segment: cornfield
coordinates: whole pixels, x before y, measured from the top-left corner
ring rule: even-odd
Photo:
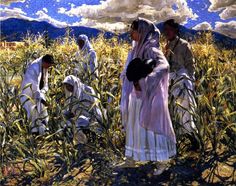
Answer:
[[[130,169],[117,171],[115,165],[124,159],[124,134],[121,123],[119,105],[121,89],[119,77],[124,65],[130,45],[126,42],[120,41],[116,38],[107,40],[101,36],[91,41],[97,53],[99,66],[99,79],[92,79],[89,73],[80,79],[94,88],[99,100],[99,104],[103,111],[103,120],[99,125],[99,131],[92,123],[87,131],[88,143],[79,143],[73,138],[74,130],[63,130],[64,120],[62,112],[65,99],[62,84],[63,78],[71,73],[77,49],[75,38],[68,36],[52,41],[48,48],[43,35],[34,36],[30,35],[24,38],[25,45],[14,49],[0,49],[0,138],[0,154],[1,158],[0,181],[1,185],[94,185],[145,184],[199,184],[216,183],[231,184],[235,183],[236,140],[236,56],[235,50],[220,49],[215,46],[209,33],[192,43],[196,64],[196,95],[197,107],[193,115],[198,131],[196,135],[201,145],[199,151],[189,152],[186,147],[190,144],[188,140],[178,141],[178,154],[172,162],[164,177],[160,176],[150,176],[150,168],[152,164],[141,165],[134,170]],[[26,114],[19,101],[21,79],[27,63],[47,53],[53,55],[57,65],[51,69],[49,81],[48,108],[50,119],[48,126],[49,130],[45,135],[35,137],[30,132],[30,124],[27,120]],[[177,115],[171,113],[173,125],[176,129]],[[170,97],[170,111],[174,110],[175,104]]]

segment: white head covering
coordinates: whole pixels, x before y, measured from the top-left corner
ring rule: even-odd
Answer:
[[[71,102],[72,104],[72,100],[77,99],[85,101],[85,100],[87,101],[83,103],[84,108],[86,108],[86,106],[89,110],[93,103],[96,103],[96,98],[92,95],[96,95],[95,94],[94,90],[90,87],[82,83],[79,78],[78,78],[73,75],[70,75],[66,77],[63,82],[65,85],[65,83],[70,85],[73,86],[73,91],[72,93],[70,92],[65,88],[65,92],[67,100],[66,99],[66,103],[68,106]],[[79,120],[76,122],[80,122],[80,120],[84,122],[85,122],[85,117],[90,117],[90,115],[86,110],[79,114],[85,115],[82,117],[80,116]],[[99,119],[100,117],[101,119],[102,115],[100,109],[97,106],[95,107],[94,108],[95,113]],[[67,109],[72,109],[72,113],[77,111],[78,106],[74,105],[72,107]],[[71,96],[71,99],[67,99],[70,98]],[[80,123],[79,125],[81,125]]]
[[[77,77],[78,74],[83,74],[83,72],[88,72],[92,74],[92,78],[94,79],[94,78],[98,77],[98,69],[97,58],[96,53],[91,44],[87,36],[85,35],[80,35],[78,38],[78,40],[82,40],[84,41],[84,45],[83,48],[76,53],[76,58],[79,59],[79,62],[82,58],[82,63],[78,65],[76,65],[76,67],[74,71],[74,75],[75,73]]]
[[[93,50],[93,48],[87,36],[83,34],[81,35],[79,35],[78,40],[83,40],[84,41],[84,45],[82,49],[80,50],[84,52],[89,52]]]
[[[139,41],[134,48],[134,52],[133,56],[134,58],[138,57],[142,59],[143,59],[143,54],[146,46],[149,45],[150,48],[152,44],[153,46],[154,47],[159,48],[159,44],[160,32],[158,28],[154,25],[154,23],[146,19],[142,18],[138,18],[138,32],[140,37]]]
[[[73,96],[79,98],[83,89],[84,89],[84,84],[80,81],[81,80],[73,75],[70,75],[68,76],[64,79],[63,84],[68,84],[72,86],[73,86],[73,91],[72,93],[70,92],[65,88],[66,98],[71,97],[69,96]]]

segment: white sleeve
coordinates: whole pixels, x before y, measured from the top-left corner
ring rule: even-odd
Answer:
[[[27,84],[31,84],[33,95],[35,92],[39,92],[40,90],[40,86],[39,88],[40,82],[40,80],[41,76],[39,75],[38,74],[36,70],[31,67],[28,67],[30,68],[26,71],[25,76],[24,78],[27,83]]]

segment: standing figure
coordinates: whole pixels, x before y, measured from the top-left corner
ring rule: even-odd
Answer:
[[[88,73],[92,75],[93,79],[97,77],[98,77],[98,69],[97,58],[96,53],[91,44],[87,36],[85,35],[80,35],[78,38],[77,43],[79,47],[79,51],[76,54],[76,59],[80,62],[75,69],[76,72],[75,73],[79,74],[83,74],[85,71],[85,74]]]
[[[44,56],[37,59],[28,65],[28,66],[24,75],[23,80],[21,86],[22,93],[21,94],[20,101],[27,113],[27,117],[32,123],[32,127],[31,131],[32,133],[36,133],[43,134],[45,131],[48,120],[48,116],[46,106],[46,93],[48,90],[48,69],[52,66],[54,65],[54,60],[52,56],[48,54]]]
[[[191,47],[187,41],[183,39],[178,36],[179,28],[179,24],[172,19],[164,22],[164,32],[167,40],[166,51],[165,53],[170,65],[170,81],[172,82],[171,86],[170,95],[174,97],[175,102],[178,102],[176,116],[178,115],[178,120],[179,126],[177,132],[179,134],[186,134],[191,138],[191,142],[194,141],[192,133],[196,130],[196,126],[195,126],[192,114],[196,106],[195,98],[193,94],[194,88],[194,59]]]
[[[131,29],[131,37],[136,43],[132,50],[129,54],[126,66],[122,75],[122,93],[121,104],[122,122],[126,131],[126,139],[125,154],[128,159],[127,164],[135,162],[129,160],[129,159],[137,161],[165,161],[176,154],[176,142],[175,135],[169,113],[168,106],[168,82],[169,75],[168,71],[169,65],[164,55],[159,48],[159,40],[160,32],[153,23],[148,20],[141,18],[139,18],[132,22]],[[152,69],[153,70],[145,72],[145,67],[142,67],[146,62],[148,66],[148,60],[155,61],[155,64],[151,63]],[[143,64],[136,71],[132,64],[138,64]],[[162,170],[159,168],[155,174],[159,174]]]

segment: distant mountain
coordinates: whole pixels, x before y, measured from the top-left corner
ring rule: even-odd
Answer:
[[[68,28],[58,28],[46,22],[31,21],[27,20],[20,19],[14,18],[10,18],[0,22],[1,34],[1,39],[8,41],[20,41],[28,32],[32,34],[44,33],[47,31],[49,38],[54,39],[65,35]],[[104,33],[105,38],[112,38],[115,34],[111,32],[104,32],[100,30],[93,28],[85,27],[81,26],[77,27],[73,26],[74,27],[69,27],[71,30],[71,35],[77,36],[81,34],[86,34],[89,38],[93,37],[97,37],[99,34]],[[219,46],[230,48],[236,48],[236,40],[216,32],[212,32],[215,43]],[[200,36],[206,31],[199,31],[191,29],[181,26],[180,29],[180,33],[181,37],[191,41]],[[119,38],[125,40],[129,40],[129,33],[124,33],[119,35]],[[157,26],[162,33],[163,30],[163,23],[159,23]]]
[[[189,41],[193,41],[198,38],[202,36],[204,32],[205,33],[208,32],[212,32],[213,39],[216,45],[220,47],[229,48],[236,48],[236,39],[231,38],[219,33],[213,31],[199,30],[190,29],[185,27],[181,25],[180,26],[180,33],[179,33],[181,37]],[[129,39],[129,35],[128,33],[124,33],[120,35],[120,39],[121,38],[125,40],[127,40]],[[157,28],[163,33],[164,27],[163,23],[160,23],[156,24]]]
[[[43,21],[42,22],[25,20],[21,19],[14,18],[11,18],[1,21],[0,25],[1,31],[1,38],[7,41],[20,41],[28,33],[35,34],[42,33],[40,34],[47,32],[49,38],[54,39],[65,35],[68,28],[58,28],[52,25],[47,22]],[[97,37],[103,31],[93,28],[92,28],[80,26],[78,27],[70,27],[71,31],[71,35],[73,35],[77,36],[81,34],[86,34],[89,38],[93,37]],[[113,36],[114,34],[110,32],[105,32],[105,36],[109,38]]]

